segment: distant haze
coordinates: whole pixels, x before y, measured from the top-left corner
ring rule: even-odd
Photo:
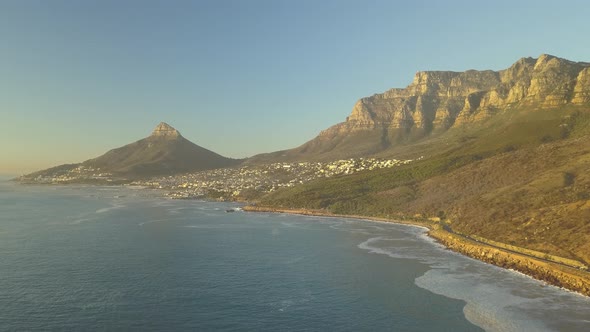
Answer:
[[[227,157],[238,158],[295,147],[314,137],[323,129],[345,120],[357,99],[395,87],[406,87],[417,70],[503,69],[519,58],[547,53],[575,61],[590,61],[590,46],[581,36],[590,31],[590,3],[583,1],[496,1],[492,2],[444,1],[263,1],[182,1],[170,3],[163,1],[9,1],[0,1],[0,117],[3,125],[0,131],[0,173],[21,174],[59,164],[78,162],[100,155],[111,149],[146,137],[158,122],[164,121],[175,127],[190,141]]]

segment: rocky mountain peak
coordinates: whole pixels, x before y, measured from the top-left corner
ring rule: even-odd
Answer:
[[[168,124],[164,122],[160,122],[155,128],[152,133],[150,137],[154,137],[173,138],[171,139],[181,137],[180,133],[174,128]]]
[[[319,155],[329,152],[339,157],[352,155],[349,151],[367,154],[382,150],[399,142],[409,142],[434,133],[441,133],[453,127],[462,126],[492,118],[497,114],[517,110],[540,110],[565,106],[580,107],[590,106],[590,63],[573,61],[542,53],[538,58],[526,57],[520,59],[508,68],[499,71],[487,70],[467,70],[463,72],[445,71],[420,71],[416,73],[411,84],[404,88],[395,88],[359,100],[354,106],[346,121],[326,129],[315,139],[303,145],[300,150],[308,154],[315,153]]]
[[[463,72],[441,71],[418,71],[410,85],[403,89],[394,89],[362,99],[356,104],[346,122],[346,131],[363,130],[372,130],[376,128],[406,129],[419,128],[429,131],[437,128],[445,131],[448,127],[486,119],[503,110],[521,106],[544,108],[566,105],[583,105],[588,103],[590,92],[590,63],[576,62],[543,53],[538,58],[522,58],[508,68],[500,71],[484,70],[468,70]]]

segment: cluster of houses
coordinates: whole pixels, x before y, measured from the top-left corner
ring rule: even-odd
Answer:
[[[284,187],[291,187],[320,178],[349,175],[354,173],[398,166],[410,163],[413,160],[382,159],[373,158],[357,158],[340,160],[329,162],[285,162],[260,165],[244,165],[240,167],[219,169],[203,171],[186,174],[134,181],[130,184],[166,190],[169,196],[176,198],[216,197],[222,199],[234,199],[241,196],[247,191],[262,193],[271,192]],[[76,183],[92,181],[97,181],[101,183],[108,183],[113,181],[112,174],[93,167],[79,165],[72,168],[55,171],[49,175],[40,175],[30,180],[37,183]]]
[[[108,172],[103,172],[100,168],[96,168],[80,165],[71,169],[66,169],[62,171],[56,171],[50,174],[44,175],[39,175],[31,179],[22,178],[25,180],[30,180],[36,183],[51,184],[61,184],[83,182],[91,180],[111,182],[112,180],[112,174]]]
[[[262,165],[247,165],[237,168],[228,168],[204,171],[187,174],[158,178],[147,181],[137,181],[131,184],[168,190],[171,197],[176,198],[193,198],[209,196],[213,193],[222,193],[224,199],[228,199],[238,197],[248,190],[259,192],[271,192],[283,187],[290,187],[320,178],[347,175],[359,172],[394,167],[410,163],[412,160],[383,159],[371,158],[357,158],[353,159],[338,160],[331,162],[297,162],[289,163],[285,162]]]

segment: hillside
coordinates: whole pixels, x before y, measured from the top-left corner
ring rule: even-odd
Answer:
[[[169,175],[188,172],[227,167],[239,164],[241,160],[227,158],[197,145],[184,138],[178,131],[169,125],[162,122],[155,128],[150,136],[119,148],[113,149],[101,156],[85,161],[80,164],[63,165],[26,175],[20,179],[25,181],[39,177],[52,177],[83,172],[93,172],[103,174],[109,174],[109,177],[129,179],[146,178],[154,176]],[[92,177],[97,178],[93,173]]]
[[[401,144],[393,150],[381,151],[383,155],[394,151],[401,157],[424,156],[424,159],[400,167],[318,180],[301,186],[277,191],[261,198],[257,205],[277,208],[322,210],[328,213],[409,219],[439,218],[458,232],[501,242],[590,263],[590,135],[590,104],[580,99],[581,90],[576,90],[578,94],[561,105],[552,106],[552,97],[523,99],[518,107],[511,104],[497,111],[493,116],[471,117],[469,121],[456,117],[452,125],[444,132]],[[538,87],[545,91],[558,91],[557,86],[553,89]],[[485,112],[476,108],[473,114]],[[575,79],[570,85],[580,86]],[[398,109],[391,109],[392,114],[398,114]]]
[[[411,164],[394,168],[318,180],[295,188],[283,189],[260,198],[258,205],[282,209],[309,209],[339,214],[424,220],[433,219],[451,227],[454,231],[590,263],[590,87],[590,64],[541,55],[538,59],[523,58],[507,69],[499,71],[433,72],[418,72],[412,84],[404,89],[394,89],[359,100],[345,122],[327,129],[314,139],[295,149],[267,155],[261,158],[299,158],[306,159],[341,158],[361,155],[386,156],[418,160]]]

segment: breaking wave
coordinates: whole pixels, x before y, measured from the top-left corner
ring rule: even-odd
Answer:
[[[517,272],[504,269],[475,260],[450,251],[427,236],[424,229],[397,225],[393,228],[403,231],[405,237],[392,237],[377,233],[359,244],[358,248],[376,254],[380,254],[399,259],[413,259],[428,265],[431,269],[414,280],[417,286],[443,296],[464,301],[466,303],[463,311],[466,319],[487,331],[541,331],[590,330],[590,322],[586,319],[590,308],[590,299],[548,285]]]

